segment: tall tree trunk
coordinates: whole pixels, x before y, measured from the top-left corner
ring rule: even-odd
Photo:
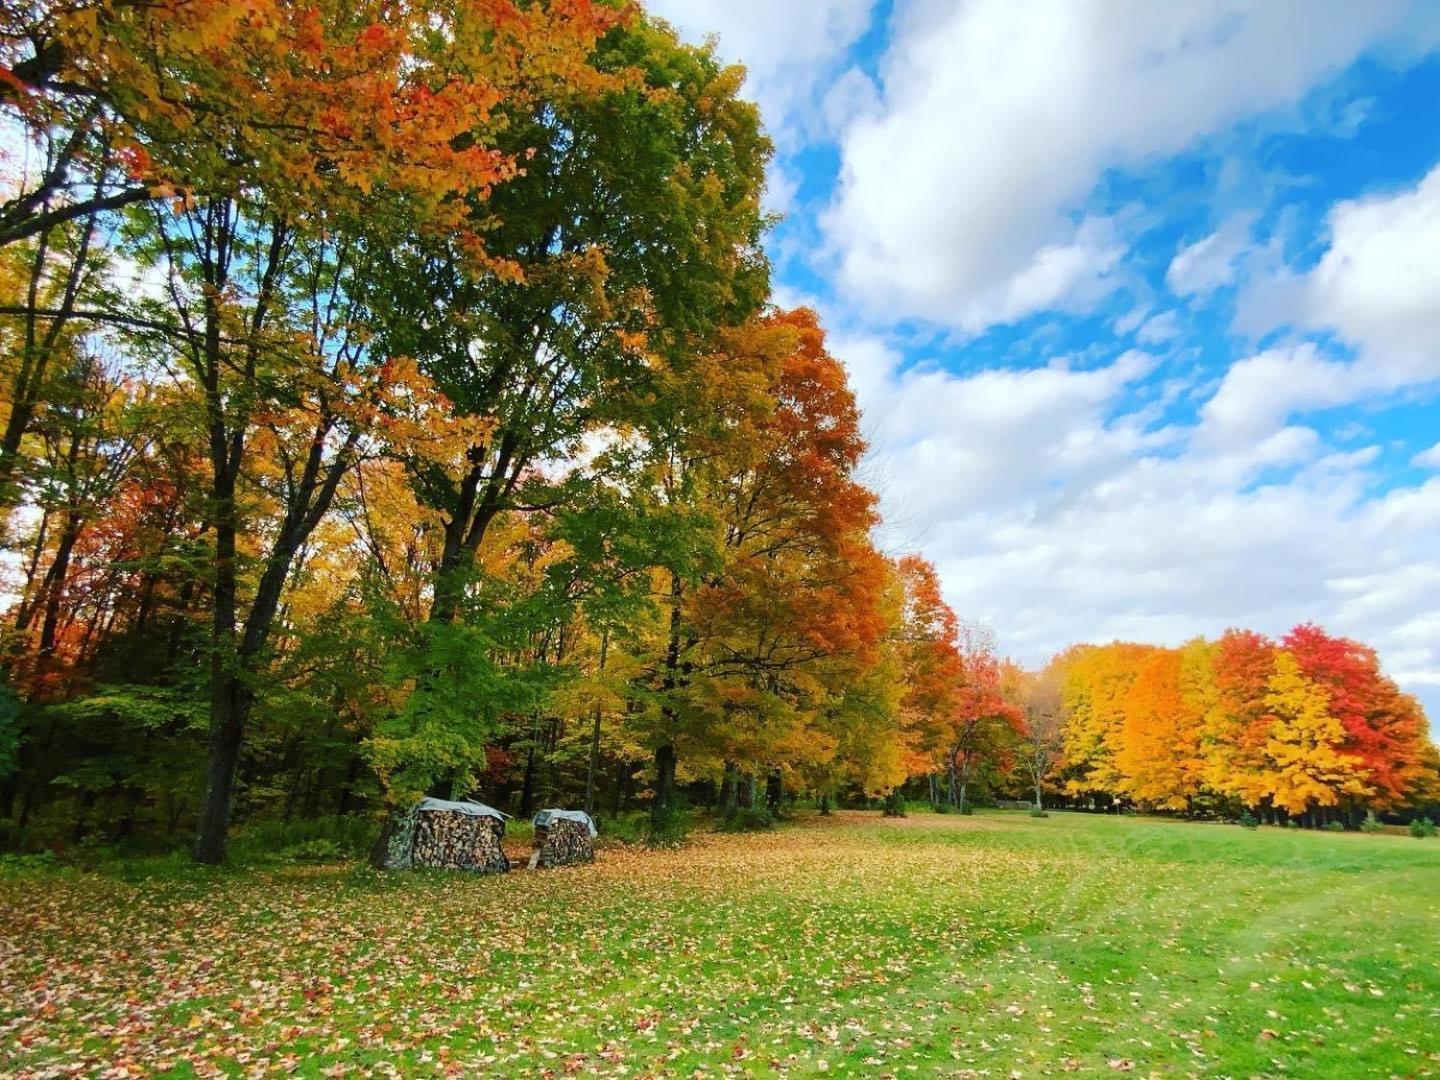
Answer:
[[[675,774],[677,758],[674,746],[668,743],[657,748],[654,759],[656,773],[655,792],[651,810],[651,827],[658,829],[668,822],[674,809],[675,795]]]
[[[723,813],[731,813],[736,809],[737,801],[737,770],[734,762],[725,761],[722,783],[717,801]]]
[[[661,715],[664,728],[662,744],[655,750],[656,786],[651,811],[652,828],[659,828],[673,812],[675,771],[677,756],[673,741],[676,719],[672,696],[680,681],[681,606],[683,599],[683,583],[679,575],[672,571],[670,593],[671,606],[662,687]]]
[[[782,774],[777,770],[768,774],[766,782],[766,808],[772,817],[778,817],[782,811],[783,795],[784,795]]]
[[[584,806],[585,813],[594,815],[595,788],[600,758],[600,746],[602,727],[602,706],[597,702],[594,712],[590,751],[587,773]],[[598,673],[603,675],[607,659],[609,633],[608,629],[602,632],[598,666]]]
[[[522,818],[528,819],[532,816],[534,809],[534,787],[537,755],[534,741],[532,740],[527,752],[526,765],[523,779],[520,804],[520,814]]]

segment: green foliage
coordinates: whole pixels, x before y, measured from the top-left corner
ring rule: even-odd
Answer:
[[[650,819],[645,835],[645,843],[654,848],[677,848],[684,843],[692,827],[691,819],[688,812],[677,806],[672,806],[660,816],[659,820]]]
[[[62,865],[53,851],[47,850],[41,852],[24,853],[0,852],[0,877],[29,875],[55,870]]]
[[[645,811],[638,810],[614,815],[599,815],[596,819],[599,843],[604,844],[610,842],[633,844],[640,844],[647,841],[650,831],[650,815]]]
[[[887,817],[902,818],[907,817],[907,802],[898,790],[890,793],[886,798],[883,805],[883,815]]]
[[[238,831],[230,848],[232,860],[239,864],[263,864],[276,861],[327,861],[366,858],[378,834],[378,823],[364,814],[340,818],[330,817],[287,821],[276,820],[256,822]]]
[[[1033,818],[1047,818],[1050,816],[1048,811],[1038,808],[1034,808],[1029,811],[1029,816]]]
[[[1293,818],[1288,818],[1285,824],[1285,828],[1293,830],[1298,830],[1300,826],[1299,822]]]
[[[1241,827],[1250,830],[1258,829],[1259,821],[1248,809],[1239,818],[1237,822]]]
[[[281,855],[286,861],[302,864],[322,864],[343,861],[348,857],[335,840],[326,838],[316,838],[298,843],[282,851]]]
[[[1417,838],[1429,838],[1437,835],[1437,825],[1431,820],[1424,817],[1417,817],[1410,822],[1409,829],[1410,836]]]
[[[8,685],[0,685],[0,779],[4,779],[14,772],[18,762],[21,726],[21,707],[19,699]]]
[[[1336,832],[1343,832],[1347,830],[1343,822],[1337,821],[1332,821],[1325,826],[1327,831]]]
[[[1372,809],[1362,821],[1359,826],[1360,831],[1364,833],[1380,833],[1384,831],[1384,826],[1378,819]]]
[[[951,814],[956,812],[956,808],[947,802],[943,801],[931,804],[931,808],[934,813],[941,814]]]
[[[773,829],[776,821],[767,808],[761,806],[753,808],[738,807],[728,812],[720,818],[717,824],[718,831],[731,833],[765,831]]]

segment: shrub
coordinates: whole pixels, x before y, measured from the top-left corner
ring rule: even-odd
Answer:
[[[647,840],[649,833],[649,814],[644,811],[631,811],[612,816],[596,816],[596,824],[600,842],[641,843]]]
[[[688,813],[678,808],[672,808],[662,814],[659,820],[651,819],[645,834],[645,841],[649,846],[657,848],[675,848],[683,844],[691,828]]]
[[[1384,827],[1372,810],[1368,812],[1366,817],[1360,824],[1359,828],[1361,832],[1368,833],[1378,833],[1383,832]]]
[[[1029,812],[1029,816],[1033,818],[1049,818],[1049,812],[1041,808],[1032,808]]]
[[[891,793],[884,802],[883,811],[884,816],[888,817],[903,818],[907,816],[907,808],[906,803],[902,795],[897,791]]]
[[[956,812],[954,807],[947,803],[943,802],[932,803],[932,811],[938,814],[950,814]]]
[[[34,853],[0,853],[0,875],[12,873],[19,874],[51,870],[61,865],[53,851],[46,850]]]
[[[1240,817],[1237,822],[1242,828],[1254,830],[1258,828],[1259,822],[1257,818],[1247,810]]]
[[[1339,821],[1332,821],[1325,826],[1327,831],[1336,832],[1342,832],[1346,831],[1345,825]]]
[[[1300,827],[1299,822],[1293,818],[1288,818],[1284,826],[1288,829],[1298,830]]]
[[[284,850],[283,856],[288,862],[304,864],[321,864],[342,861],[348,857],[335,840],[330,838],[316,838],[300,842]]]
[[[718,823],[718,830],[725,832],[745,832],[764,831],[774,828],[775,820],[765,806],[755,808],[736,808],[728,812]]]
[[[1418,817],[1410,822],[1409,830],[1412,837],[1421,838],[1434,837],[1437,833],[1437,825],[1429,819],[1422,817]]]

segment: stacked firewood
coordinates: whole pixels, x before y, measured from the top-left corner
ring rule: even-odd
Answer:
[[[554,818],[545,826],[535,828],[535,840],[538,857],[533,864],[546,868],[593,861],[595,857],[594,840],[587,825],[583,822]]]
[[[411,853],[411,865],[417,868],[455,869],[487,873],[503,873],[510,868],[502,846],[504,827],[503,821],[490,816],[477,816],[454,812],[421,812],[417,816]]]

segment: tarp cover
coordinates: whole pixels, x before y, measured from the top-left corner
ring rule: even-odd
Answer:
[[[543,809],[536,814],[532,822],[535,827],[547,827],[552,819],[562,819],[581,823],[586,826],[592,838],[597,837],[598,832],[594,823],[588,814],[582,811],[552,808]]]
[[[486,805],[471,801],[451,801],[428,797],[421,800],[415,809],[419,812],[450,812],[479,817],[490,817],[503,821],[507,817],[501,812]]]

